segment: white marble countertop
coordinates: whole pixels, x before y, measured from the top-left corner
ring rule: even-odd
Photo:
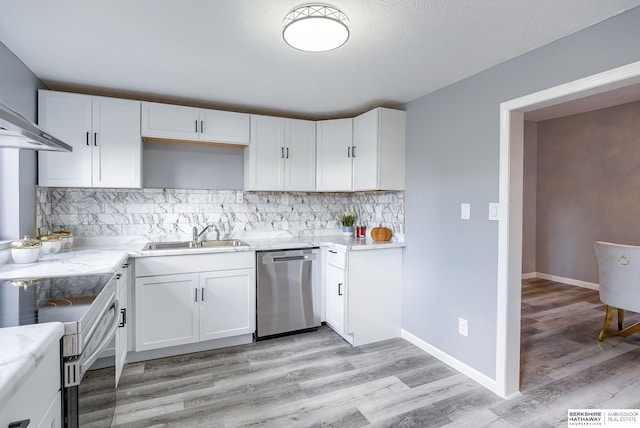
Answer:
[[[46,323],[16,327],[0,328],[0,403],[6,402],[10,396],[14,394],[26,376],[38,367],[44,356],[44,352],[55,342],[59,341],[63,335],[64,327],[62,323]]]
[[[289,233],[282,232],[269,234],[261,233],[251,234],[236,237],[249,245],[234,247],[208,247],[185,249],[143,251],[144,247],[150,240],[139,237],[80,238],[75,240],[73,250],[43,256],[38,262],[30,264],[16,264],[12,263],[0,264],[0,279],[9,279],[54,276],[60,276],[112,272],[130,257],[144,257],[225,252],[273,250],[308,247],[325,247],[347,251],[357,251],[404,247],[405,243],[401,241],[375,242],[369,238],[357,239],[334,234],[294,236]]]

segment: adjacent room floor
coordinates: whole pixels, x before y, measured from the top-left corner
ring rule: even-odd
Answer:
[[[522,395],[510,400],[504,400],[402,339],[395,339],[354,349],[328,328],[322,327],[318,332],[296,335],[242,346],[126,365],[118,392],[115,427],[156,427],[169,426],[192,427],[443,427],[566,427],[567,408],[640,408],[640,334],[628,338],[612,337],[601,343],[596,340],[605,313],[596,291],[536,279],[524,281],[522,311]],[[628,313],[629,323],[635,317]]]

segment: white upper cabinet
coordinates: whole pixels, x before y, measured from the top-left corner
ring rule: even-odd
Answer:
[[[316,190],[323,191],[404,190],[405,158],[405,112],[383,108],[377,108],[352,119],[340,119],[317,122],[317,183]]]
[[[377,108],[354,118],[353,123],[353,145],[351,154],[353,163],[353,191],[376,190],[405,190],[405,150],[406,128],[406,112],[384,108]]]
[[[175,140],[229,144],[248,145],[250,140],[250,114],[205,109],[150,102],[142,102],[142,136],[151,140]]]
[[[245,151],[245,190],[272,190],[309,191],[315,190],[315,122],[309,121],[257,115],[251,115],[251,143]]]
[[[321,121],[317,122],[317,147],[316,190],[321,191],[352,191],[352,159],[351,155],[352,145],[352,135],[353,119],[338,119]]]
[[[39,90],[39,124],[44,128],[73,147],[73,151],[68,153],[58,152],[39,152],[39,186],[140,188],[141,182],[140,102],[129,100],[84,95],[79,94]]]

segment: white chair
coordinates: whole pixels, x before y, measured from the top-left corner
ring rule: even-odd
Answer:
[[[601,302],[607,305],[604,324],[598,338],[599,341],[603,341],[612,321],[614,310],[617,309],[618,315],[618,335],[625,337],[640,330],[640,321],[624,329],[622,328],[623,316],[623,311],[627,310],[640,313],[640,246],[632,246],[598,241],[593,244],[599,268],[599,294]]]

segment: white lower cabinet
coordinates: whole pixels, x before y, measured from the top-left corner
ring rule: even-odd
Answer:
[[[29,425],[15,425],[19,426],[57,428],[62,427],[61,377],[60,342],[56,340],[46,351],[43,358],[20,386],[15,389],[6,401],[0,404],[0,427],[8,427],[10,424],[29,420]]]
[[[251,252],[233,254],[229,253],[154,257],[139,259],[136,264],[135,307],[136,352],[254,333],[255,329],[255,254]],[[155,272],[161,275],[147,275]],[[213,270],[200,271],[208,268]]]
[[[136,351],[146,350],[192,343],[199,341],[198,326],[199,318],[198,303],[195,296],[199,274],[185,274],[183,275],[170,275],[154,276],[136,279],[135,299],[136,303],[135,313],[136,321]]]
[[[351,341],[351,337],[347,335],[345,305],[347,289],[345,268],[344,264],[337,263],[336,259],[346,259],[346,253],[333,250],[328,250],[327,257],[327,262],[325,272],[325,313],[326,323],[335,331],[349,341]]]
[[[326,323],[346,340],[356,346],[400,336],[401,322],[402,248],[344,251],[328,249],[326,254],[325,277],[325,313]]]

